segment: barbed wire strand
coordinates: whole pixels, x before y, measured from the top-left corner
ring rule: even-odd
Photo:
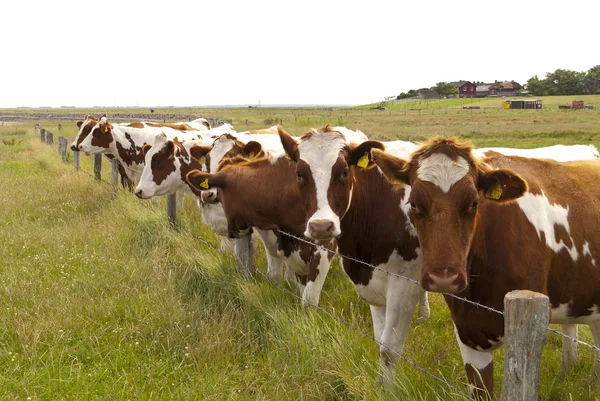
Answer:
[[[323,308],[307,301],[306,304],[325,314],[331,318],[347,326],[362,335],[374,341],[375,343],[388,349],[402,360],[422,373],[438,381],[457,393],[455,394],[462,396],[466,399],[475,401],[473,397],[466,395],[458,389],[443,379],[435,375],[413,362],[403,356],[391,347],[376,339],[373,336],[345,320],[334,315],[330,312]],[[277,283],[260,270],[259,269],[255,269],[259,274],[271,284],[276,287],[297,299],[302,301],[302,297],[294,293],[293,292]]]
[[[392,276],[406,280],[416,285],[421,285],[420,282],[412,278],[388,271],[384,269],[363,261],[350,257],[346,256],[323,246],[286,232],[281,230],[276,230],[280,233],[300,241],[313,245],[333,254],[338,256],[372,268]],[[503,312],[491,307],[449,293],[443,292],[441,293],[461,301],[492,312],[502,315],[504,315]]]

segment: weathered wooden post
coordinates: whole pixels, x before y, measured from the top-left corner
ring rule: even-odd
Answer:
[[[569,367],[577,364],[578,360],[578,343],[566,337],[562,337],[562,362],[560,374],[565,377],[568,372]],[[578,337],[578,326],[575,324],[562,324],[561,327],[561,331],[566,335],[574,339]]]
[[[101,180],[102,157],[102,155],[100,154],[95,154],[94,157],[94,173],[95,177],[97,180]]]
[[[168,222],[173,226],[175,226],[176,222],[176,205],[177,193],[173,194],[167,195],[166,202],[166,210]]]
[[[539,379],[542,350],[546,339],[550,316],[549,299],[546,295],[526,290],[517,290],[506,294],[504,299],[505,351],[504,374],[501,400],[506,401],[529,401],[538,399]]]
[[[115,191],[118,191],[119,187],[119,162],[117,159],[113,158],[111,161],[112,171],[111,169],[112,175],[111,173],[113,187]]]
[[[53,133],[51,131],[47,131],[46,134],[47,144],[51,146],[55,145],[54,144],[54,140]]]
[[[40,139],[42,143],[46,142],[46,132],[45,128],[40,128]]]
[[[76,171],[78,171],[80,167],[80,152],[78,151],[74,151],[74,167]]]
[[[35,130],[35,136],[37,137],[39,129],[39,124],[35,124],[34,128]]]
[[[67,163],[67,149],[68,143],[67,138],[61,136],[60,138],[59,136],[59,149],[63,162]]]
[[[253,258],[253,248],[251,240],[252,236],[251,235],[247,235],[244,237],[235,240],[235,249],[238,266],[239,271],[245,276],[249,278],[253,276],[255,268]]]

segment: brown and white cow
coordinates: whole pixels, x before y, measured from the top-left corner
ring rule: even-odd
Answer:
[[[88,154],[111,154],[120,161],[127,172],[128,177],[137,182],[142,172],[144,164],[144,156],[142,149],[144,145],[153,143],[157,134],[164,133],[168,137],[180,140],[199,139],[203,137],[205,131],[191,130],[178,130],[168,126],[155,126],[148,123],[132,123],[124,125],[112,124],[103,116],[98,123],[92,127],[87,137],[78,145],[78,149]]]
[[[501,311],[505,294],[513,289],[526,289],[548,294],[552,309],[551,322],[563,324],[589,324],[596,344],[600,344],[600,279],[596,258],[600,257],[600,238],[596,235],[600,222],[600,161],[581,161],[561,163],[555,161],[503,155],[496,153],[482,159],[477,158],[470,144],[451,139],[434,138],[405,160],[378,150],[371,151],[373,160],[391,182],[409,184],[411,189],[408,199],[410,221],[415,228],[422,249],[423,259],[420,275],[421,284],[426,290],[453,293]],[[487,390],[493,398],[493,361],[491,352],[502,344],[504,329],[502,316],[445,295],[451,314],[469,382],[478,388],[477,395],[484,398]],[[405,225],[397,225],[397,232],[405,231]]]
[[[73,151],[78,151],[78,146],[89,134],[91,130],[98,122],[98,121],[95,117],[90,115],[86,115],[83,120],[78,121],[76,124],[79,130],[73,142],[70,147]],[[121,181],[122,187],[133,191],[133,182],[127,175],[127,173],[120,162],[118,162],[119,175],[121,176]],[[108,154],[103,155],[109,160],[113,160],[115,156]]]
[[[367,141],[358,145],[350,144],[342,134],[334,128],[327,126],[321,129],[313,129],[298,141],[290,137],[282,128],[279,133],[281,141],[293,165],[297,178],[295,183],[301,194],[305,212],[305,236],[318,240],[337,239],[340,253],[353,259],[343,258],[343,266],[359,296],[370,305],[373,322],[375,338],[383,344],[380,348],[380,374],[386,387],[390,387],[393,382],[397,365],[417,302],[423,297],[423,306],[427,305],[425,292],[415,283],[395,277],[386,272],[402,275],[415,280],[419,278],[420,250],[415,232],[407,229],[398,232],[397,227],[408,227],[408,218],[405,212],[406,208],[397,206],[405,203],[409,193],[403,188],[394,188],[377,169],[365,167],[372,165],[368,156],[371,148],[385,149],[383,143],[375,141]],[[397,154],[410,154],[416,145],[406,142],[394,142]],[[372,264],[378,268],[370,267],[355,260]]]
[[[286,272],[294,272],[301,278],[301,284],[298,288],[302,293],[303,303],[318,304],[323,284],[330,267],[332,254],[307,242],[301,241],[282,234],[279,230],[301,237],[304,230],[304,215],[297,188],[294,181],[294,169],[289,160],[285,158],[282,149],[278,158],[266,153],[261,156],[262,146],[257,142],[251,141],[243,146],[252,148],[251,152],[246,149],[245,153],[255,153],[254,157],[250,159],[241,154],[224,158],[214,174],[202,172],[197,170],[189,173],[186,179],[193,191],[199,195],[212,188],[218,188],[218,198],[223,206],[231,236],[239,237],[248,234],[254,226],[263,240],[272,276],[277,273],[272,265],[278,263],[281,269],[281,262],[285,261],[287,268]],[[239,140],[223,136],[217,139],[213,145],[213,152],[222,142]],[[326,245],[330,250],[335,247],[335,243],[330,241]],[[229,151],[241,145],[237,142]],[[209,162],[213,164],[215,160],[214,155]]]

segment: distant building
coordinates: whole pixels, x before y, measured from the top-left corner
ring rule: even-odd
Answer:
[[[476,86],[476,97],[486,97],[490,96],[493,97],[498,95],[498,88],[497,84],[485,84],[481,85]]]
[[[427,88],[421,88],[416,91],[417,97],[420,99],[432,99],[439,98],[439,95],[435,90]]]
[[[500,82],[495,84],[498,88],[498,96],[516,96],[521,86],[520,84],[514,81],[506,81],[504,82]]]
[[[473,83],[469,81],[458,81],[454,82],[449,82],[453,85],[457,87],[459,93],[458,93],[457,97],[464,98],[475,98],[476,96],[476,90],[477,86]]]

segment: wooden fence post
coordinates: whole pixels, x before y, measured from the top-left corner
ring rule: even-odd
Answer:
[[[45,128],[40,128],[40,139],[42,143],[46,142],[46,132]]]
[[[79,151],[75,151],[73,152],[74,156],[74,167],[76,171],[78,171],[80,167],[80,153]]]
[[[54,140],[53,133],[51,131],[47,131],[46,134],[47,144],[51,146],[55,145],[54,144]]]
[[[62,160],[62,161],[66,163],[67,161],[67,147],[68,143],[67,142],[67,138],[60,136],[59,139],[59,153],[61,154]]]
[[[168,194],[166,200],[167,216],[169,223],[173,226],[175,226],[176,222],[176,203],[177,195],[176,193],[174,194]]]
[[[506,401],[525,401],[538,399],[539,379],[542,349],[546,340],[550,314],[549,299],[546,295],[526,290],[517,290],[506,294],[504,299],[505,351],[504,374],[501,400]]]
[[[34,128],[35,130],[35,135],[37,138],[39,128],[39,124],[35,124]]]
[[[111,161],[112,171],[112,175],[111,173],[113,187],[115,191],[118,191],[119,187],[119,161],[115,158],[114,157]]]
[[[252,237],[253,236],[249,235],[235,240],[235,249],[239,271],[246,277],[252,277],[255,269],[254,265],[253,256],[253,246],[251,241]]]
[[[100,154],[95,154],[94,157],[94,173],[95,177],[97,180],[101,180],[102,157],[102,155]]]

